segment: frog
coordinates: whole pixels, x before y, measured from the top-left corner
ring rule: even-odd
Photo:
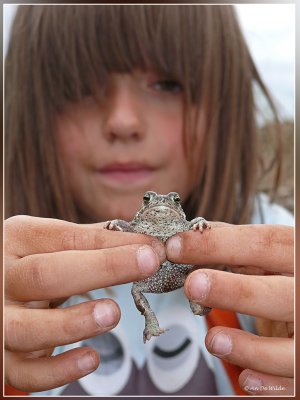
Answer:
[[[144,194],[142,203],[140,208],[130,222],[119,219],[108,221],[104,225],[104,229],[127,232],[133,232],[152,236],[165,243],[169,238],[178,233],[193,230],[199,230],[202,234],[206,228],[210,229],[211,225],[202,217],[197,217],[188,222],[186,215],[181,205],[181,200],[178,192],[171,192],[165,195],[157,193],[153,191],[148,191]],[[154,336],[158,336],[169,330],[160,327],[158,320],[149,303],[144,293],[166,293],[183,287],[188,274],[200,266],[188,264],[179,264],[166,260],[161,264],[156,272],[151,276],[133,283],[131,293],[136,307],[145,318],[145,328],[143,332],[143,338],[144,344]],[[194,315],[203,316],[207,314],[211,309],[195,302],[189,301],[190,307]]]

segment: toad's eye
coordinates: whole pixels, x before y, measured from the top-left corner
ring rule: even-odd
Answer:
[[[157,195],[157,193],[153,191],[149,191],[145,193],[143,197],[143,201],[145,205],[149,203],[151,199],[155,198]]]
[[[148,203],[149,202],[151,197],[150,193],[146,193],[143,198],[144,203]]]
[[[174,201],[177,203],[180,203],[180,199],[179,195],[175,195],[174,197]]]

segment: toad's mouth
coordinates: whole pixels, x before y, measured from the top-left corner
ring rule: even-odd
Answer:
[[[151,206],[145,210],[144,211],[142,215],[142,217],[146,216],[149,217],[149,215],[154,216],[164,216],[170,218],[181,218],[183,217],[179,210],[173,208],[169,206],[164,205],[161,205],[157,206]],[[170,223],[172,222],[171,220]]]

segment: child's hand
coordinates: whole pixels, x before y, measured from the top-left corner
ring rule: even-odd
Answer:
[[[167,258],[175,262],[203,265],[227,265],[245,274],[238,274],[210,269],[197,270],[190,274],[185,283],[185,291],[188,298],[203,305],[247,314],[273,321],[271,325],[281,329],[272,329],[276,337],[262,337],[240,330],[220,326],[210,329],[206,338],[206,346],[211,353],[245,369],[241,374],[239,380],[241,387],[249,393],[267,395],[273,394],[280,395],[293,394],[294,382],[294,275],[294,228],[280,225],[251,225],[237,226],[225,224],[212,223],[212,229],[203,233],[189,232],[179,234],[170,239],[167,244]]]
[[[86,302],[65,309],[53,309],[60,299],[91,290],[141,279],[153,274],[165,257],[163,245],[153,238],[137,234],[113,232],[101,228],[101,224],[79,225],[58,220],[20,216],[5,220],[5,291],[6,295],[5,316],[5,366],[7,383],[18,389],[26,391],[42,391],[63,385],[79,378],[96,369],[99,363],[99,356],[95,350],[85,347],[77,348],[56,356],[50,357],[54,347],[76,342],[102,333],[111,329],[118,323],[120,316],[120,309],[114,301],[107,299]]]

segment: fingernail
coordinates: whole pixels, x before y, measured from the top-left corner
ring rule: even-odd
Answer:
[[[248,375],[246,379],[242,385],[243,389],[248,392],[253,393],[258,393],[260,392],[263,385],[263,382],[258,378],[252,375]]]
[[[166,242],[166,246],[168,257],[176,259],[177,258],[180,256],[182,245],[182,240],[180,236],[177,235],[172,237]]]
[[[227,335],[223,333],[217,333],[213,338],[210,343],[210,352],[215,355],[220,356],[224,356],[230,354],[232,349],[232,343],[231,338]]]
[[[93,312],[93,315],[96,322],[98,326],[102,328],[106,328],[115,325],[116,321],[116,313],[113,305],[110,304],[106,302],[100,302],[95,305]]]
[[[149,246],[141,246],[137,251],[137,260],[140,270],[146,275],[150,275],[156,271],[159,264],[159,262],[158,257],[153,249]]]
[[[96,363],[94,358],[89,352],[82,357],[78,359],[78,368],[82,371],[86,373],[93,371],[96,367]]]
[[[161,262],[165,261],[166,257],[166,253],[165,248],[163,243],[158,240],[154,240],[151,244],[154,250],[157,254],[158,255]]]
[[[191,299],[197,301],[201,301],[205,300],[208,294],[210,287],[210,282],[209,278],[207,274],[202,272],[197,272],[193,274],[192,274],[189,280],[188,289],[189,294]]]

